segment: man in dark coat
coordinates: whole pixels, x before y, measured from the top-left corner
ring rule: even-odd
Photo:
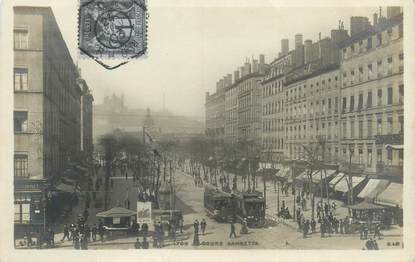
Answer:
[[[60,240],[63,241],[64,241],[66,237],[69,241],[70,240],[69,231],[69,229],[67,225],[65,224],[63,228],[63,232],[64,234],[62,239]]]
[[[236,228],[233,222],[231,222],[230,229],[230,233],[229,238],[233,238],[232,237],[236,238]]]
[[[205,219],[202,219],[201,223],[200,226],[201,224],[202,235],[206,234],[205,233],[205,228],[206,230],[207,223]]]

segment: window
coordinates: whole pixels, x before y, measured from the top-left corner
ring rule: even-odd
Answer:
[[[377,46],[383,45],[382,44],[382,35],[383,34],[379,33],[377,35]]]
[[[382,135],[382,118],[378,118],[377,121],[377,135]]]
[[[399,133],[402,134],[403,134],[404,130],[404,116],[400,116],[398,117],[399,127]]]
[[[373,136],[372,126],[373,122],[372,124],[372,119],[368,119],[367,122],[367,137],[370,138]]]
[[[367,150],[367,166],[371,167],[372,165],[372,150],[373,149],[369,148]]]
[[[342,122],[343,128],[342,127],[343,131],[342,129],[343,137],[343,138],[347,138],[347,122],[345,121]]]
[[[363,121],[361,120],[359,120],[358,125],[358,138],[361,139],[363,138]]]
[[[387,103],[388,105],[392,105],[393,99],[393,92],[392,87],[388,87],[387,99]]]
[[[392,69],[393,71],[392,66],[393,58],[391,57],[390,56],[387,60],[388,64],[388,74],[392,74]]]
[[[345,112],[347,107],[347,102],[346,97],[343,97],[343,101],[342,105],[343,103],[342,107],[342,111]]]
[[[399,104],[403,104],[403,94],[404,90],[403,88],[403,84],[401,85],[399,85]]]
[[[372,91],[368,91],[367,100],[367,108],[371,108],[372,106]]]
[[[382,77],[382,60],[378,60],[377,63],[377,69],[378,77]]]
[[[28,49],[28,30],[24,29],[15,29],[14,32],[14,48],[17,49]]]
[[[355,134],[355,129],[354,131],[355,127],[355,122],[354,120],[350,120],[350,138],[354,138]]]
[[[382,149],[377,149],[377,162],[378,164],[382,164],[383,160],[382,162]]]
[[[359,164],[363,164],[363,149],[361,148],[358,149],[358,154]]]
[[[393,157],[392,150],[393,149],[389,148],[387,150],[387,164],[390,165],[392,164]]]
[[[25,132],[27,131],[27,127],[28,115],[27,111],[14,111],[14,131],[17,132]]]
[[[382,105],[382,89],[378,89],[377,92],[377,105],[380,106]]]
[[[363,106],[363,94],[359,94],[358,103],[358,110],[361,110]]]
[[[30,223],[30,203],[15,203],[14,206],[14,222],[19,223]]]
[[[28,69],[26,68],[15,68],[14,71],[14,90],[17,91],[27,90],[28,88]]]
[[[350,110],[349,108],[350,112],[354,111],[354,96],[351,96],[350,99]]]
[[[18,177],[27,177],[28,175],[28,156],[25,154],[15,154],[14,157],[14,175]]]
[[[368,50],[372,48],[372,39],[370,36],[367,40],[367,48]]]
[[[334,112],[337,113],[338,111],[338,97],[335,97],[335,101]]]
[[[392,134],[393,132],[393,121],[392,116],[388,116],[390,117],[387,117],[387,130],[388,134]]]
[[[372,79],[373,70],[372,65],[373,64],[368,64],[368,78],[369,80]]]
[[[399,53],[399,72],[403,72],[404,64],[403,59],[404,61],[404,56],[402,52],[400,55]]]
[[[328,112],[331,113],[331,100],[332,102],[331,98],[328,98]]]

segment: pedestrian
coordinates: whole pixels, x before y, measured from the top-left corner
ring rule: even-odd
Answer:
[[[316,232],[316,220],[315,222],[314,218],[312,218],[310,223],[311,227],[311,232],[314,233]]]
[[[199,221],[196,219],[193,224],[194,226],[194,232],[197,233],[199,232]]]
[[[85,236],[86,238],[90,243],[91,239],[91,230],[88,224],[86,224],[85,227]]]
[[[88,219],[89,213],[87,208],[85,208],[83,213],[84,221],[86,222]]]
[[[97,231],[97,226],[98,225],[94,224],[91,231],[92,235],[92,239],[94,243],[96,241]]]
[[[367,239],[368,237],[368,226],[366,223],[364,226],[364,239]]]
[[[206,220],[203,218],[200,225],[201,225],[202,235],[206,234],[205,233],[206,228],[207,224]]]
[[[340,230],[340,234],[344,234],[344,223],[342,219],[340,219],[339,224]]]
[[[360,239],[363,240],[364,238],[363,239],[364,233],[364,224],[361,224],[359,230],[360,235]]]
[[[377,243],[375,239],[374,238],[373,243],[372,245],[374,250],[379,250],[378,244]]]
[[[63,228],[63,234],[64,234],[62,239],[60,240],[63,241],[64,241],[66,237],[69,241],[70,240],[69,229],[66,223]]]
[[[75,234],[73,237],[73,242],[74,248],[78,250],[79,248],[80,250],[80,243],[78,234]]]
[[[104,225],[102,221],[100,221],[98,227],[98,234],[99,232],[101,242],[104,242],[104,236],[105,230]]]
[[[380,241],[381,236],[380,229],[380,225],[378,224],[377,223],[374,229],[374,232],[373,239],[376,239],[377,236]]]
[[[136,241],[134,245],[135,249],[140,249],[141,248],[141,244],[138,237],[137,236]]]
[[[324,221],[321,221],[320,226],[321,239],[322,238],[326,237],[325,236],[325,230],[326,230]]]
[[[232,220],[230,227],[231,225],[229,238],[233,238],[232,237],[236,238],[236,228]]]
[[[141,227],[142,230],[141,230],[143,237],[147,237],[148,231],[148,225],[147,223],[143,223]]]
[[[303,238],[306,238],[308,233],[309,227],[309,225],[310,223],[308,219],[303,226]]]

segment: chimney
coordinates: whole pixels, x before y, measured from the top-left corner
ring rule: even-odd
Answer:
[[[282,39],[281,42],[281,55],[283,56],[288,54],[289,50],[289,40],[287,39]]]
[[[295,37],[295,49],[298,49],[303,43],[303,38],[302,34],[296,34]]]
[[[373,24],[375,27],[378,23],[378,15],[379,14],[375,13],[373,15]]]
[[[245,71],[244,69],[246,75],[249,75],[251,72],[251,64],[249,62],[245,62],[244,67]]]
[[[235,70],[234,73],[234,81],[237,82],[235,81],[239,80],[240,76],[240,71],[239,70]]]
[[[306,63],[311,62],[312,55],[311,51],[312,53],[312,40],[308,39],[304,41],[304,46],[305,44],[304,48],[305,56],[305,64],[308,64]]]
[[[352,16],[350,19],[350,32],[351,36],[353,36],[361,32],[368,30],[370,27],[369,19],[366,17],[356,16]]]
[[[387,7],[387,19],[389,19],[398,15],[401,13],[400,8],[399,6],[391,6]]]
[[[252,61],[252,69],[253,73],[257,73],[259,70],[258,64],[258,60],[254,59]]]
[[[228,82],[228,86],[232,85],[232,74],[227,74]]]
[[[245,75],[245,70],[244,66],[241,66],[239,70],[240,70],[240,76],[242,79]]]
[[[260,54],[259,57],[259,63],[260,65],[264,65],[265,63],[265,58],[264,54]]]

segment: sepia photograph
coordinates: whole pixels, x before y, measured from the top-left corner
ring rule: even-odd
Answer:
[[[359,6],[334,4],[322,6],[284,6],[268,4],[214,4],[186,5],[152,4],[151,0],[95,0],[39,1],[22,0],[8,3],[12,23],[1,26],[12,32],[10,49],[3,48],[2,56],[10,56],[12,63],[5,74],[11,74],[13,87],[11,97],[12,119],[11,149],[10,166],[11,195],[5,205],[14,205],[13,235],[5,238],[16,252],[48,250],[191,250],[353,250],[365,254],[370,250],[385,251],[404,250],[404,236],[408,201],[404,201],[404,132],[406,128],[404,107],[406,66],[404,18],[408,10],[414,13],[413,6],[376,4]]]

